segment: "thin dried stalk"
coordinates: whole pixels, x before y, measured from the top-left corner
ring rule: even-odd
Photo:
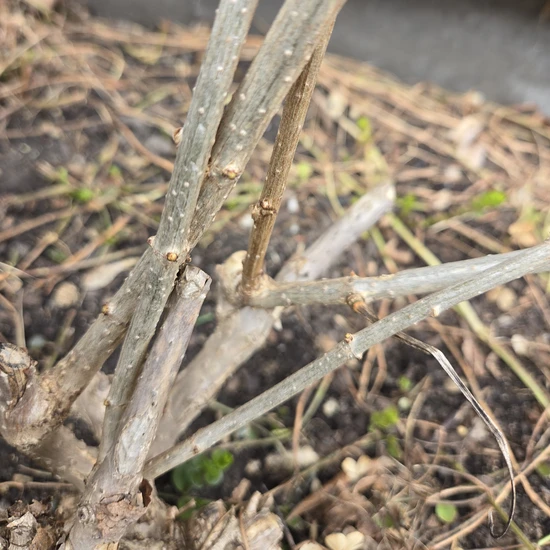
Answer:
[[[181,364],[199,312],[210,285],[210,278],[198,268],[187,266],[173,296],[173,303],[158,334],[140,375],[130,402],[126,408],[119,424],[114,444],[105,458],[94,471],[87,483],[77,511],[78,520],[70,532],[69,539],[74,548],[97,548],[101,543],[118,541],[129,526],[133,523],[146,511],[149,498],[143,485],[143,467],[170,389]],[[109,506],[115,502],[118,506]]]
[[[388,182],[379,185],[364,195],[347,211],[346,215],[341,218],[332,226],[330,230],[321,235],[308,249],[307,256],[297,256],[287,263],[276,277],[277,281],[293,282],[307,280],[311,281],[320,278],[328,257],[337,257],[344,250],[359,239],[363,233],[371,227],[371,220],[377,220],[391,208],[395,199],[395,188],[392,182]]]
[[[264,345],[275,320],[279,318],[281,310],[271,312],[249,307],[244,307],[234,312],[228,317],[220,321],[214,332],[191,363],[178,375],[166,407],[165,414],[159,427],[159,431],[151,450],[153,456],[170,448],[216,394],[224,382],[247,360]],[[377,222],[381,216],[391,210],[395,193],[392,185],[384,185],[373,190],[359,201],[350,210],[351,215],[346,215],[326,230],[312,246],[282,269],[277,279],[295,281],[297,277],[307,281],[308,277],[319,276],[328,270],[355,241],[357,237]],[[231,256],[223,266],[223,272],[218,273],[222,285],[230,289],[237,289],[240,279],[244,250]],[[317,242],[331,242],[334,231],[338,236],[347,233],[351,237],[342,242],[342,246],[329,255],[319,255]],[[297,276],[296,270],[301,264],[309,266],[308,272]],[[233,291],[233,296],[237,297],[239,292]]]
[[[348,335],[345,340],[337,345],[330,351],[273,387],[221,419],[198,431],[188,439],[148,462],[146,466],[146,474],[152,478],[159,476],[176,466],[203,452],[223,438],[279,405],[352,358],[360,358],[374,344],[379,343],[431,315],[435,316],[461,302],[479,295],[499,285],[504,284],[539,269],[550,260],[550,240],[545,243],[527,250],[525,255],[513,258],[484,272],[484,276],[474,278],[426,297],[394,313],[353,335]]]
[[[423,294],[434,292],[469,279],[475,274],[479,274],[488,269],[517,256],[525,251],[515,251],[513,252],[454,262],[434,266],[405,270],[395,274],[364,278],[353,276],[307,282],[284,283],[267,280],[249,297],[248,302],[252,307],[271,308],[279,306],[321,304],[326,305],[345,304],[350,294],[359,294],[367,302],[385,298],[393,298],[415,294]],[[540,268],[538,272],[549,271],[550,262]]]
[[[266,178],[259,201],[254,205],[252,213],[254,224],[251,231],[247,254],[243,266],[241,292],[245,302],[252,291],[259,285],[268,246],[285,191],[290,170],[314,89],[317,77],[332,31],[334,19],[329,24],[321,36],[319,43],[315,49],[311,58],[290,90],[286,99]]]

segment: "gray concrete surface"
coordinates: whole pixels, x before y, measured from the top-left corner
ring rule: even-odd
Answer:
[[[392,73],[410,84],[429,80],[453,91],[479,90],[489,98],[503,103],[526,102],[536,103],[546,114],[550,116],[550,21],[541,16],[547,0],[348,0],[337,21],[329,49],[333,52],[366,61]],[[113,18],[128,19],[153,26],[162,18],[188,23],[211,20],[218,2],[213,0],[86,0],[94,14]],[[256,30],[266,30],[282,2],[278,0],[261,0],[255,19]]]

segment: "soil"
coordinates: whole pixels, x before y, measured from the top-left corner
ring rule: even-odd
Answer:
[[[20,57],[1,77],[14,92],[0,95],[0,118],[6,138],[0,140],[0,261],[21,270],[0,283],[4,297],[0,311],[0,342],[19,342],[23,327],[26,346],[42,368],[49,368],[79,339],[127,274],[127,270],[95,290],[86,290],[83,281],[90,269],[106,264],[105,253],[136,258],[155,229],[162,207],[162,187],[169,177],[157,159],[173,160],[175,151],[167,136],[167,127],[183,117],[205,42],[202,29],[186,30],[168,25],[162,31],[172,38],[195,37],[196,47],[143,48],[155,33],[124,25],[117,28],[72,10],[47,17],[8,2],[3,24],[9,54],[25,38],[18,25],[24,20],[35,32],[48,29],[52,35],[28,57]],[[310,243],[386,170],[397,181],[397,216],[440,261],[453,261],[535,244],[548,229],[548,177],[550,173],[550,123],[534,110],[504,108],[481,102],[473,95],[456,96],[435,88],[409,88],[367,66],[330,57],[312,108],[292,179],[267,258],[266,272],[273,276],[300,246]],[[196,496],[230,501],[235,487],[246,477],[252,489],[273,492],[283,518],[313,494],[320,501],[288,526],[295,542],[355,526],[383,547],[432,547],[454,533],[462,548],[506,547],[528,538],[533,544],[550,533],[550,477],[541,468],[528,475],[529,492],[538,495],[543,507],[518,484],[517,524],[520,529],[495,543],[484,520],[468,530],[470,518],[488,503],[465,490],[455,496],[459,515],[448,524],[438,519],[427,497],[469,481],[462,476],[465,471],[499,492],[506,486],[502,460],[489,433],[484,430],[435,360],[392,340],[381,345],[364,389],[360,384],[369,362],[353,361],[336,372],[322,403],[337,402],[336,414],[322,405],[301,431],[300,447],[310,445],[319,457],[319,467],[293,478],[293,472],[268,468],[268,456],[281,450],[258,442],[239,451],[237,438],[225,443],[235,457],[220,486],[197,489]],[[505,432],[518,465],[526,467],[545,449],[549,426],[534,395],[490,348],[479,340],[458,313],[450,311],[410,329],[412,335],[440,348],[460,371],[457,359],[464,361],[485,402]],[[226,383],[216,400],[232,408],[241,405],[313,359],[365,323],[345,307],[289,307],[265,348],[255,355]],[[496,292],[471,301],[474,309],[495,338],[513,354],[518,337],[529,344],[520,361],[543,389],[549,390],[550,336],[546,278],[535,276],[508,284],[514,295],[507,302]],[[217,222],[192,254],[193,263],[210,273],[234,251],[247,248],[250,203],[257,199],[275,129],[272,125]],[[370,233],[349,249],[326,276],[375,275],[426,265],[399,235],[390,218],[383,219],[377,235]],[[51,481],[36,465],[0,441],[0,471],[3,509],[17,501],[55,500],[66,487],[43,488],[31,481]],[[392,440],[400,450],[377,486],[353,493],[353,483],[342,481],[342,459],[366,454],[374,461],[390,457]],[[215,278],[185,360],[193,358],[215,326]],[[293,428],[298,397],[268,415],[270,426]],[[125,215],[130,216],[115,235],[97,244],[87,258],[97,258],[96,267],[75,256]],[[400,405],[400,421],[386,430],[372,428],[373,412]],[[157,483],[161,495],[174,504],[180,497],[167,475]],[[145,156],[110,120],[121,121],[153,155]],[[415,296],[375,304],[383,316],[414,300]],[[503,201],[475,207],[475,200],[497,188]],[[118,68],[120,92],[99,86]],[[77,296],[71,303],[58,293],[62,283],[70,283]],[[213,420],[217,413],[208,409],[192,426],[191,431]],[[67,86],[56,84],[58,78],[82,76],[84,83]],[[481,122],[476,136],[466,135],[465,120]],[[355,137],[345,132],[341,119],[357,121]],[[34,221],[53,211],[59,218],[31,228]],[[327,184],[326,168],[348,176]],[[407,437],[405,427],[414,405],[417,420]],[[117,362],[115,353],[103,367],[110,374]],[[359,496],[362,515],[350,512]],[[90,44],[94,53],[80,51]]]

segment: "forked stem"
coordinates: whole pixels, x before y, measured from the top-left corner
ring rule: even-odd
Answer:
[[[267,250],[286,187],[289,174],[314,89],[317,77],[332,31],[334,23],[334,18],[327,25],[320,37],[319,42],[310,59],[289,92],[284,106],[278,133],[274,145],[267,174],[260,198],[253,208],[252,215],[254,223],[250,236],[247,254],[243,266],[241,294],[245,304],[249,295],[258,285],[262,273]]]

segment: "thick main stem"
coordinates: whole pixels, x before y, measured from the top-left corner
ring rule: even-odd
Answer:
[[[220,4],[185,124],[158,231],[151,244],[153,255],[149,270],[144,274],[140,296],[124,342],[107,402],[99,460],[103,459],[114,441],[119,421],[132,392],[146,351],[173,287],[178,270],[185,261],[189,251],[189,230],[204,176],[238,60],[240,49],[245,40],[256,5],[256,0],[223,0]]]
[[[327,25],[311,58],[290,90],[286,99],[266,178],[259,201],[254,205],[252,215],[254,223],[250,236],[247,254],[243,264],[241,290],[245,303],[250,293],[258,286],[262,272],[268,246],[285,191],[290,170],[314,89],[317,77],[332,31],[334,20]]]
[[[146,492],[142,487],[144,465],[172,384],[181,364],[199,312],[210,285],[210,278],[198,268],[187,266],[179,281],[165,320],[157,336],[137,382],[130,402],[126,408],[119,424],[114,443],[106,457],[92,473],[78,507],[77,514],[78,520],[71,531],[69,539],[74,548],[97,548],[100,543],[118,541],[129,526],[144,513],[148,505]]]

